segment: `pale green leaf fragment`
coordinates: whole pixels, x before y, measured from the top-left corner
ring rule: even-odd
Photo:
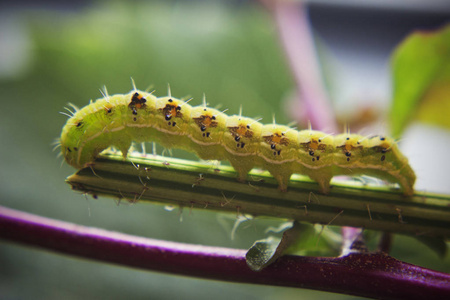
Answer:
[[[278,246],[281,240],[281,239],[271,236],[265,239],[256,241],[249,249],[246,254],[246,262],[249,267],[254,271],[260,271],[282,255],[276,255]]]
[[[281,239],[273,236],[271,236],[265,239],[256,241],[248,251],[246,255],[246,261],[248,266],[254,271],[260,271],[277,260],[278,258],[291,251],[292,247],[298,245],[299,240],[302,240],[306,236],[311,237],[307,233],[313,226],[308,224],[304,224],[294,221],[290,228],[284,231]]]
[[[390,118],[392,134],[395,138],[399,138],[407,124],[414,119],[450,128],[450,122],[448,117],[450,110],[450,25],[436,31],[417,31],[408,36],[397,48],[392,56],[393,92],[393,101]]]

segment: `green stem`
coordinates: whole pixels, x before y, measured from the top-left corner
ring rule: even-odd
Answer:
[[[217,167],[197,162],[149,155],[145,158],[140,155],[129,156],[134,164],[124,160],[118,154],[107,154],[98,159],[92,166],[80,170],[67,178],[67,182],[76,190],[93,195],[106,195],[134,202],[152,201],[167,205],[232,212],[238,214],[281,218],[328,225],[350,226],[399,233],[446,238],[450,237],[450,196],[418,194],[412,197],[404,197],[400,192],[389,187],[369,187],[349,181],[339,184],[335,183],[329,195],[319,194],[317,184],[299,176],[292,176],[288,192],[280,192],[277,188],[277,182],[266,172],[250,171],[248,183],[237,182],[235,170],[225,165]]]

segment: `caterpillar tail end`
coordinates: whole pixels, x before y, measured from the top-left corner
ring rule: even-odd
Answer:
[[[414,188],[415,178],[416,180],[414,173],[411,174],[415,177],[411,178],[405,179],[400,182],[399,183],[399,184],[404,196],[409,197],[415,196],[414,195],[415,191]]]
[[[414,196],[414,185],[416,180],[416,176],[415,173],[412,168],[409,164],[407,160],[408,159],[404,159],[404,164],[402,168],[400,170],[398,178],[399,180],[397,181],[400,186],[403,193],[405,197],[410,197]]]

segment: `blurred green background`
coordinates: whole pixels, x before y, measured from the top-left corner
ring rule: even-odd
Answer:
[[[123,202],[119,207],[112,199],[101,198],[97,200],[72,192],[63,179],[75,171],[52,152],[52,146],[67,118],[59,113],[70,102],[80,107],[101,96],[99,90],[105,84],[110,94],[128,92],[131,88],[130,76],[135,79],[138,88],[144,89],[151,85],[157,96],[165,96],[168,82],[175,97],[193,96],[192,105],[200,104],[204,92],[211,106],[221,105],[230,114],[238,113],[241,104],[246,117],[263,117],[263,122],[270,123],[275,112],[278,124],[289,123],[284,100],[294,87],[271,17],[258,3],[236,2],[229,3],[200,1],[146,2],[88,2],[73,6],[15,7],[0,15],[0,139],[0,205],[70,222],[159,239],[246,249],[257,239],[264,237],[264,229],[273,222],[262,220],[249,221],[240,226],[233,241],[230,237],[235,217],[200,211],[166,211],[162,206],[145,204],[130,205]],[[135,270],[62,255],[0,241],[0,298],[11,299],[119,299],[123,298],[178,299],[286,299],[334,297],[347,299],[352,297],[314,291],[219,282]],[[408,237],[395,237],[392,255],[400,259],[442,271],[450,271],[450,259],[443,261],[421,244]]]

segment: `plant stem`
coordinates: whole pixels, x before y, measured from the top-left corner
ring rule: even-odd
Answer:
[[[167,205],[214,210],[257,216],[263,216],[329,225],[350,226],[398,233],[445,238],[450,237],[450,198],[445,196],[431,195],[417,195],[413,197],[405,197],[397,191],[392,191],[388,187],[374,188],[359,186],[346,182],[346,186],[333,185],[330,195],[324,195],[318,192],[316,184],[298,176],[292,178],[287,192],[281,192],[276,188],[277,182],[266,172],[251,171],[248,184],[237,182],[235,172],[231,167],[223,166],[218,167],[184,160],[154,156],[129,156],[135,164],[123,161],[122,156],[111,154],[97,160],[90,168],[86,168],[67,178],[67,182],[76,190],[95,195],[106,195],[134,202],[152,201]]]

